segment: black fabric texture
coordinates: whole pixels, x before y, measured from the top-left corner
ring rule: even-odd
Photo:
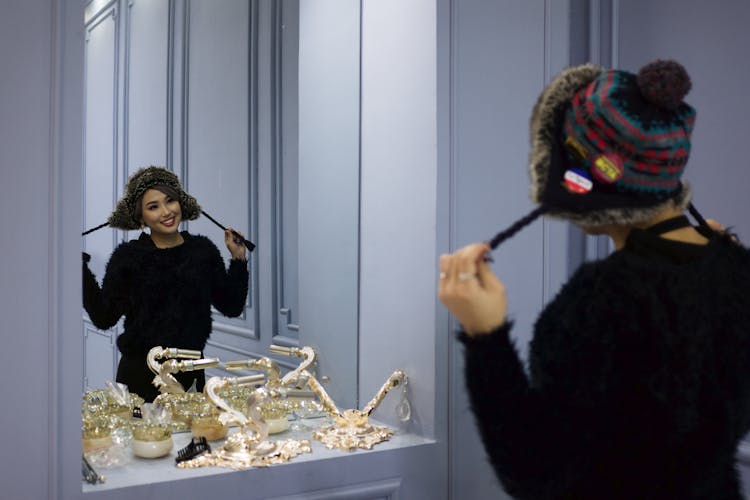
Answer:
[[[465,348],[465,376],[471,404],[487,455],[505,490],[518,499],[742,499],[735,461],[736,447],[750,426],[750,252],[727,236],[714,234],[705,246],[668,241],[644,230],[633,230],[624,247],[603,260],[583,264],[538,317],[529,350],[529,364],[526,370],[509,334],[513,326],[510,321],[491,334],[470,337],[462,332],[458,335]]]
[[[84,261],[83,268],[83,304],[93,324],[100,329],[112,328],[124,314],[124,331],[117,339],[117,345],[122,355],[130,360],[143,358],[153,346],[171,347],[203,351],[212,329],[211,305],[225,316],[239,316],[244,309],[248,290],[248,271],[246,261],[231,260],[227,270],[216,246],[206,237],[182,232],[184,243],[172,248],[158,249],[147,234],[142,233],[139,238],[119,245],[110,257],[101,286]],[[147,391],[142,385],[137,389],[126,380],[119,380],[144,398],[140,391]],[[153,376],[144,362],[142,368],[148,375],[149,384]],[[123,369],[123,373],[130,373],[132,369]]]

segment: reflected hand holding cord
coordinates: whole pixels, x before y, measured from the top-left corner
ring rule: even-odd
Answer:
[[[244,236],[239,232],[228,226],[224,231],[224,240],[226,245],[232,256],[232,259],[237,260],[246,261],[246,249]]]
[[[440,278],[438,288],[438,298],[461,324],[466,334],[471,336],[491,333],[504,323],[507,309],[507,299],[504,285],[493,272],[486,260],[490,247],[487,243],[475,243],[462,248],[452,254],[442,255],[440,259]]]
[[[248,240],[241,234],[229,227],[229,231],[244,244],[251,253],[255,248],[255,244]],[[207,213],[204,211],[200,212],[208,219],[226,232],[227,228],[225,227]]]

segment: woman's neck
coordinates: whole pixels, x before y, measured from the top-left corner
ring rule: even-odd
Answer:
[[[610,226],[605,232],[612,240],[615,249],[619,250],[623,248],[630,233],[634,228],[643,229],[654,225],[666,220],[683,215],[683,210],[673,206],[663,210],[647,221],[631,226]],[[695,244],[706,244],[708,240],[692,227],[685,227],[662,234],[661,237],[672,240]]]
[[[183,237],[181,233],[177,232],[172,234],[167,235],[156,233],[151,233],[150,235],[151,239],[156,247],[162,249],[170,248],[175,247],[181,245],[184,241]]]

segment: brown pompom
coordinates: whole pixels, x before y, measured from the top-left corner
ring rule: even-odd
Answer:
[[[672,60],[657,60],[642,67],[637,76],[638,85],[644,98],[655,105],[670,110],[674,110],[681,104],[683,99],[691,89],[691,80],[685,68],[677,62]]]

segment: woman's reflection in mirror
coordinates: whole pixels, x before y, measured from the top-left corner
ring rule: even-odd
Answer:
[[[139,170],[128,179],[125,192],[108,221],[110,226],[126,230],[142,230],[138,238],[118,245],[110,257],[100,286],[87,264],[89,257],[83,254],[83,304],[93,324],[100,329],[112,328],[124,315],[124,331],[116,338],[121,357],[117,370],[116,381],[127,385],[128,389],[150,402],[159,394],[152,382],[154,376],[147,366],[146,355],[153,346],[171,347],[202,351],[211,332],[211,305],[226,316],[239,316],[244,309],[248,288],[248,274],[245,245],[232,234],[232,228],[225,229],[225,243],[232,257],[227,269],[218,249],[207,237],[178,230],[181,220],[195,220],[202,211],[196,199],[184,191],[176,175],[164,168],[151,166]],[[186,389],[195,384],[197,390],[202,390],[205,382],[203,370],[174,374]]]
[[[487,253],[525,224],[517,224],[488,243],[472,244],[440,259],[439,297],[462,325],[459,337],[465,348],[467,390],[485,448],[499,479],[509,494],[523,499],[742,499],[735,455],[738,444],[750,428],[750,252],[720,226],[706,223],[690,203],[690,188],[680,180],[689,155],[695,110],[682,100],[691,87],[685,68],[673,61],[655,61],[636,74],[586,65],[564,70],[542,93],[531,116],[532,147],[530,161],[533,201],[541,206],[522,222],[526,224],[541,212],[574,222],[588,233],[609,235],[616,250],[607,257],[582,264],[537,318],[530,346],[528,374],[509,335],[514,323],[506,317],[506,289],[487,263]],[[695,227],[683,212],[688,209],[698,223]]]

